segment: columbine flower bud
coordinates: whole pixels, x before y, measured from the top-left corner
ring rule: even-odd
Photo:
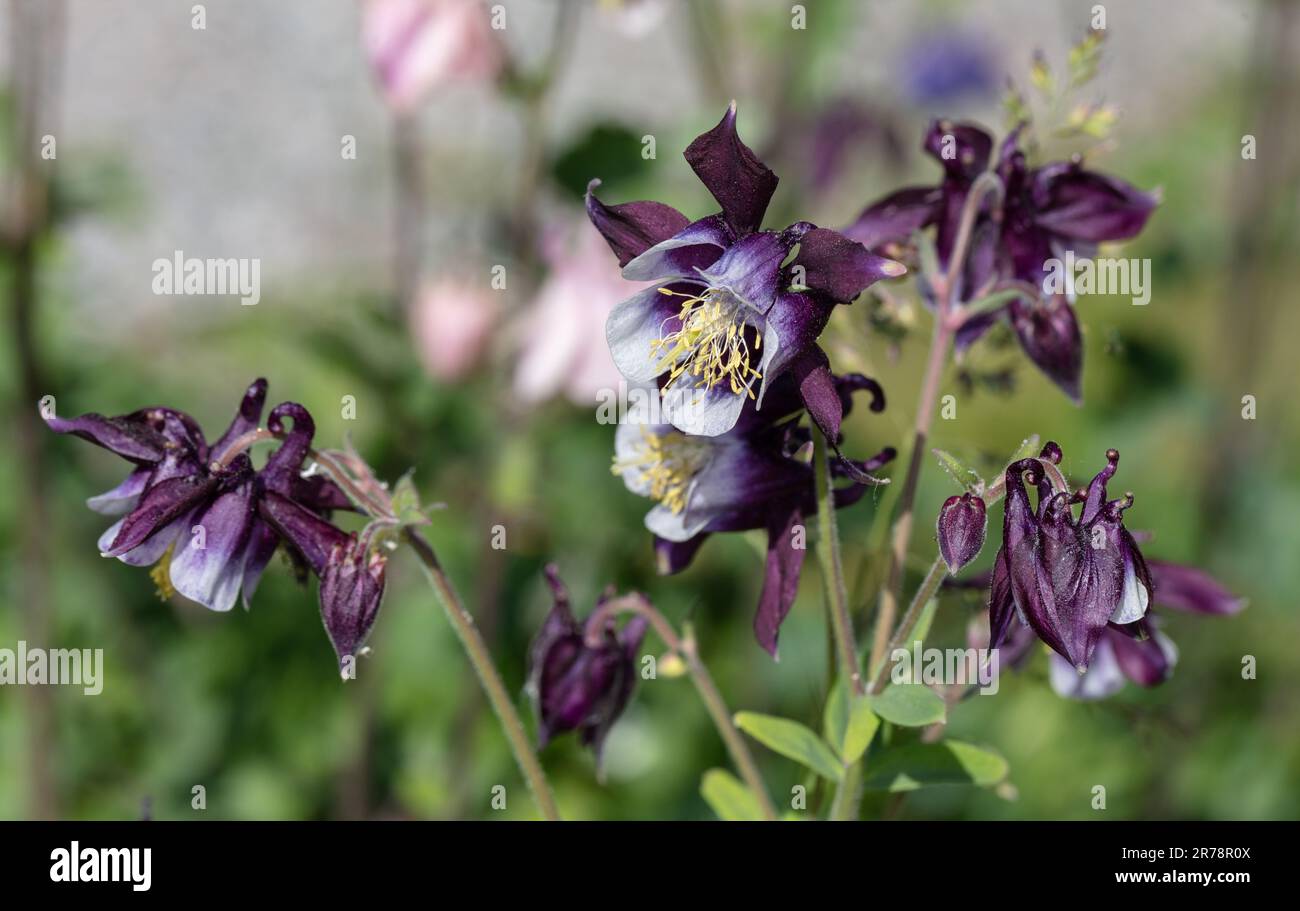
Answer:
[[[583,745],[591,747],[599,764],[604,739],[630,700],[636,679],[635,660],[648,623],[642,616],[634,617],[618,630],[613,618],[599,609],[607,599],[602,598],[586,621],[579,623],[570,610],[568,593],[554,566],[546,567],[546,576],[554,595],[554,603],[531,649],[528,688],[538,716],[540,746],[544,746],[557,734],[577,730]]]
[[[364,535],[360,540],[353,536],[346,543],[334,547],[321,576],[319,599],[324,626],[337,654],[346,680],[346,661],[359,653],[375,621],[382,598],[385,581],[386,558],[381,552],[371,549]]]
[[[982,498],[968,492],[958,496],[949,497],[942,506],[937,522],[937,534],[941,554],[949,569],[949,573],[954,575],[978,556],[984,542],[987,522],[986,506]]]

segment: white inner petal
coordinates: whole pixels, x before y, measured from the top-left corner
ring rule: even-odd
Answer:
[[[1146,588],[1137,578],[1132,563],[1126,560],[1124,583],[1120,602],[1111,617],[1111,622],[1122,625],[1140,620],[1146,613],[1149,602],[1149,593]]]

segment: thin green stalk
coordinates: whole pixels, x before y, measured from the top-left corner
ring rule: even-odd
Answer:
[[[889,657],[896,649],[905,647],[924,611],[926,605],[935,594],[947,572],[947,566],[940,555],[933,562],[911,602],[891,640],[868,688],[868,693],[879,693],[888,682],[890,665]]]
[[[991,193],[1000,198],[1004,190],[998,175],[986,171],[975,180],[964,203],[958,230],[945,273],[929,277],[937,303],[932,337],[916,413],[907,472],[900,498],[899,514],[894,527],[888,573],[881,593],[869,665],[877,668],[883,660],[901,596],[903,569],[913,525],[913,508],[926,443],[933,419],[934,409],[950,343],[959,323],[958,300],[963,273],[976,219],[986,196]]]
[[[818,506],[818,536],[817,550],[823,576],[827,604],[843,677],[850,682],[853,692],[862,693],[863,687],[852,623],[847,604],[847,598],[835,511],[834,492],[830,482],[830,469],[827,440],[819,430],[814,429],[814,470],[816,494]]]
[[[518,765],[544,818],[551,821],[558,821],[560,817],[553,794],[522,721],[494,665],[488,649],[474,623],[440,564],[431,546],[414,528],[406,527],[402,533],[420,559],[426,575],[459,638],[508,739]]]

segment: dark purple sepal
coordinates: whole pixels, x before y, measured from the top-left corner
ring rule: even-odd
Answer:
[[[909,187],[895,192],[868,206],[851,225],[843,229],[841,233],[871,249],[890,243],[905,244],[914,233],[932,223],[941,210],[942,190],[935,187]]]
[[[758,229],[778,182],[776,175],[740,140],[736,128],[736,108],[733,102],[717,126],[696,138],[685,151],[684,156],[701,181],[719,204],[726,219],[739,237]]]
[[[900,277],[907,272],[902,264],[870,252],[863,244],[831,229],[815,228],[801,237],[794,265],[803,267],[805,287],[838,303],[848,303],[854,300],[869,286],[882,279]]]
[[[606,241],[622,266],[657,244],[674,236],[689,224],[687,217],[670,206],[652,201],[636,201],[606,207],[593,193],[600,184],[600,180],[593,180],[588,184],[585,201],[588,217]]]
[[[1142,231],[1159,202],[1159,195],[1142,191],[1122,180],[1086,170],[1073,162],[1057,171],[1045,168],[1034,175],[1035,193],[1042,202],[1034,217],[1035,224],[1041,229],[1071,240],[1093,243],[1130,239]]]
[[[1136,639],[1110,630],[1106,635],[1106,644],[1112,649],[1119,668],[1130,681],[1144,687],[1154,687],[1166,681],[1172,674],[1174,663],[1174,653],[1168,640],[1159,633],[1153,632],[1148,638]]]
[[[1246,607],[1246,600],[1235,596],[1210,575],[1199,568],[1153,559],[1146,562],[1151,577],[1154,602],[1159,605],[1188,612],[1217,615],[1231,615],[1239,612]]]
[[[939,162],[948,177],[972,182],[976,176],[987,168],[993,146],[993,137],[976,124],[936,120],[931,123],[923,142],[924,150]]]
[[[104,552],[105,556],[116,557],[140,545],[156,532],[169,525],[178,518],[198,508],[213,497],[224,485],[251,473],[251,463],[246,454],[241,454],[221,476],[187,475],[168,479],[155,484],[146,491],[135,508],[124,519],[110,549]]]
[[[754,632],[759,643],[775,660],[777,653],[779,628],[793,605],[797,592],[805,548],[795,546],[795,535],[803,532],[803,518],[799,508],[793,507],[773,515],[769,520],[767,553],[764,581],[754,619]]]
[[[288,541],[307,561],[313,571],[318,575],[323,573],[334,550],[345,545],[349,536],[311,510],[272,490],[266,490],[258,500],[258,513],[280,536]]]
[[[108,417],[95,413],[88,413],[75,418],[65,419],[52,416],[45,418],[46,424],[54,431],[61,434],[71,434],[100,446],[138,465],[147,465],[161,461],[168,445],[166,438],[137,415]]]
[[[1064,297],[1056,296],[1037,303],[1028,303],[1018,297],[1007,306],[1010,322],[1026,355],[1050,379],[1076,404],[1082,404],[1081,376],[1083,363],[1083,340],[1074,311]]]

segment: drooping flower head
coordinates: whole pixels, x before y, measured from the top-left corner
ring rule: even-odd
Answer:
[[[100,552],[136,566],[157,564],[153,573],[163,595],[174,591],[215,611],[230,610],[241,590],[246,607],[280,540],[258,511],[268,497],[290,500],[316,517],[349,505],[342,493],[324,478],[303,479],[299,473],[314,433],[314,423],[304,407],[290,402],[275,407],[268,420],[268,429],[284,439],[260,470],[255,470],[246,451],[249,434],[257,430],[266,394],[266,382],[259,379],[248,387],[235,418],[224,434],[210,447],[196,421],[183,412],[156,406],[113,418],[93,413],[70,419],[47,416],[47,423],[55,432],[77,435],[120,455],[137,466],[120,486],[87,502],[93,510],[123,516],[100,537]],[[292,429],[285,429],[285,418],[293,421]]]
[[[605,327],[614,362],[630,383],[655,383],[664,389],[667,422],[688,435],[718,436],[734,428],[748,400],[761,409],[767,387],[786,372],[829,396],[825,356],[815,344],[836,304],[849,303],[876,280],[904,274],[902,265],[878,256],[838,232],[799,222],[781,231],[760,229],[778,179],[737,136],[734,103],[715,128],[695,139],[684,153],[688,163],[721,206],[721,212],[693,222],[669,206],[647,201],[608,206],[594,196],[595,180],[587,192],[587,213],[619,259],[625,278],[654,284],[613,308]],[[823,428],[831,439],[839,435],[837,426]]]
[[[1108,501],[1106,485],[1116,472],[1120,454],[1112,449],[1107,452],[1107,464],[1084,490],[1072,493],[1053,481],[1060,475],[1051,469],[1061,458],[1060,446],[1049,442],[1040,458],[1022,460],[1009,466],[1005,472],[1004,539],[994,563],[990,600],[991,645],[997,648],[1005,637],[1014,614],[1082,674],[1086,669],[1108,624],[1125,625],[1140,622],[1147,612],[1153,586],[1147,565],[1131,533],[1123,526],[1123,512],[1133,504],[1132,494]],[[1031,507],[1024,480],[1037,487],[1038,511]],[[1081,503],[1083,508],[1076,519],[1071,506]]]
[[[803,527],[803,517],[816,511],[813,465],[796,456],[811,438],[808,428],[799,426],[804,406],[792,376],[775,381],[761,412],[750,402],[729,432],[713,437],[688,435],[667,423],[653,423],[636,411],[617,429],[614,469],[631,492],[657,501],[644,522],[654,536],[660,571],[668,575],[685,569],[708,534],[759,529],[768,531],[767,568],[753,627],[761,646],[775,657],[779,627],[795,600],[804,552],[794,534]],[[832,462],[833,472],[852,481],[834,492],[837,507],[857,502],[867,488],[870,474],[894,458],[894,449],[886,449],[865,462]],[[872,411],[884,408],[883,390],[872,380],[855,374],[831,379],[837,414],[848,413],[854,391],[865,389],[872,393]]]
[[[1019,288],[1026,291],[998,309],[970,316],[957,333],[956,346],[961,352],[1001,319],[1008,321],[1030,360],[1075,401],[1081,401],[1082,338],[1071,301],[1063,294],[1047,294],[1043,287],[1049,261],[1072,251],[1078,256],[1091,256],[1100,242],[1130,239],[1141,231],[1158,203],[1159,195],[1142,191],[1121,180],[1084,168],[1079,157],[1031,168],[1019,143],[1022,127],[1006,136],[993,162],[994,137],[975,124],[937,120],[928,129],[923,148],[941,164],[945,174],[937,186],[906,187],[868,206],[844,234],[873,248],[905,243],[913,232],[934,225],[939,266],[946,269],[956,241],[962,210],[977,177],[992,167],[1004,188],[996,205],[985,201],[973,227],[968,255],[957,284],[958,300],[968,302],[1003,288]]]
[[[614,618],[600,609],[611,597],[604,594],[585,622],[576,621],[571,609],[569,594],[554,565],[547,565],[545,575],[554,597],[554,604],[531,647],[528,689],[538,717],[540,746],[544,748],[554,736],[570,731],[577,731],[583,745],[591,748],[599,764],[605,738],[631,698],[636,678],[635,661],[648,624],[644,617],[634,616],[619,629]]]

